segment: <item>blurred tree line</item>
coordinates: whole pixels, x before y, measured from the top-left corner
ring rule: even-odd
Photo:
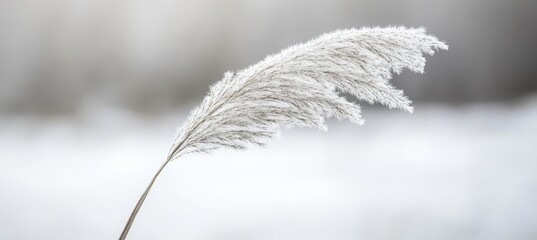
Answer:
[[[410,0],[351,1],[261,0],[224,1],[214,0],[183,1],[163,0],[82,0],[26,1],[8,0],[0,2],[0,114],[72,114],[87,106],[108,106],[125,108],[146,113],[156,113],[177,109],[198,101],[205,95],[209,84],[218,81],[226,70],[240,70],[287,46],[339,28],[394,25],[421,26],[450,45],[450,51],[429,59],[425,76],[404,73],[393,82],[401,88],[415,101],[459,103],[478,101],[501,101],[520,97],[537,91],[535,63],[537,36],[537,2],[533,0],[486,0],[466,1],[462,0],[440,1]]]

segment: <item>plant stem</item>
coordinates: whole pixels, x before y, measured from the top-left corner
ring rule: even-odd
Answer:
[[[119,239],[120,240],[125,240],[134,221],[138,212],[143,204],[149,192],[157,178],[166,165],[169,163],[172,158],[171,156],[167,158],[167,159],[158,170],[152,179],[148,186],[144,192],[141,196],[131,214],[123,230]]]

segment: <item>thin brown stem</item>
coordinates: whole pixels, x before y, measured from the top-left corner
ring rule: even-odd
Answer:
[[[131,214],[119,238],[119,240],[125,240],[134,221],[138,212],[143,204],[149,192],[157,178],[166,165],[171,161],[172,157],[171,156],[167,158],[167,159],[158,170],[152,179],[148,186],[144,192],[141,196]]]

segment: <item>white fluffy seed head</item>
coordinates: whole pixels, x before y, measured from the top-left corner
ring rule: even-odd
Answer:
[[[394,88],[389,82],[392,77],[392,72],[399,73],[406,68],[419,73],[423,73],[425,62],[424,53],[431,55],[438,49],[447,50],[448,46],[433,36],[427,34],[424,28],[387,27],[340,30],[323,35],[308,42],[289,47],[277,54],[269,56],[260,62],[236,73],[232,72],[225,73],[223,79],[212,86],[208,94],[197,108],[193,110],[184,124],[180,129],[169,154],[170,159],[192,152],[209,152],[217,148],[224,147],[239,149],[245,148],[247,144],[263,145],[283,127],[315,127],[325,130],[324,118],[346,119],[359,124],[363,123],[359,106],[346,100],[338,92],[351,94],[358,99],[371,103],[377,102],[390,107],[412,112],[411,101],[399,90]]]

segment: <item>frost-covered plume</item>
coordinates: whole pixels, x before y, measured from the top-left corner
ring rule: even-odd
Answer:
[[[426,34],[424,29],[411,29],[400,27],[369,28],[341,30],[323,35],[308,42],[293,46],[237,73],[229,72],[224,75],[223,79],[211,87],[210,91],[199,107],[195,109],[180,130],[170,154],[172,159],[191,152],[208,152],[219,147],[243,148],[249,143],[262,145],[283,126],[317,127],[326,130],[324,119],[330,117],[349,120],[359,124],[363,123],[359,106],[346,100],[338,91],[354,95],[358,99],[371,103],[378,102],[392,108],[397,108],[412,112],[411,102],[401,91],[394,88],[388,81],[392,76],[392,72],[399,73],[405,68],[422,74],[425,64],[424,52],[431,55],[438,49],[447,49],[447,45],[436,38]]]
[[[180,129],[167,158],[138,202],[120,238],[124,239],[153,182],[167,163],[187,153],[208,152],[221,147],[237,149],[245,148],[248,144],[263,145],[283,127],[297,126],[304,127],[315,127],[325,130],[324,119],[331,117],[349,120],[359,124],[363,123],[359,106],[346,100],[340,93],[348,93],[361,100],[371,103],[377,102],[392,108],[396,108],[412,112],[411,102],[401,91],[394,88],[389,82],[393,72],[398,73],[407,68],[415,72],[423,73],[425,62],[424,53],[431,55],[438,49],[447,50],[448,46],[434,37],[426,34],[423,28],[387,27],[340,30],[323,35],[308,42],[292,46],[241,71],[226,73],[222,80],[213,85],[199,107],[194,110]]]

